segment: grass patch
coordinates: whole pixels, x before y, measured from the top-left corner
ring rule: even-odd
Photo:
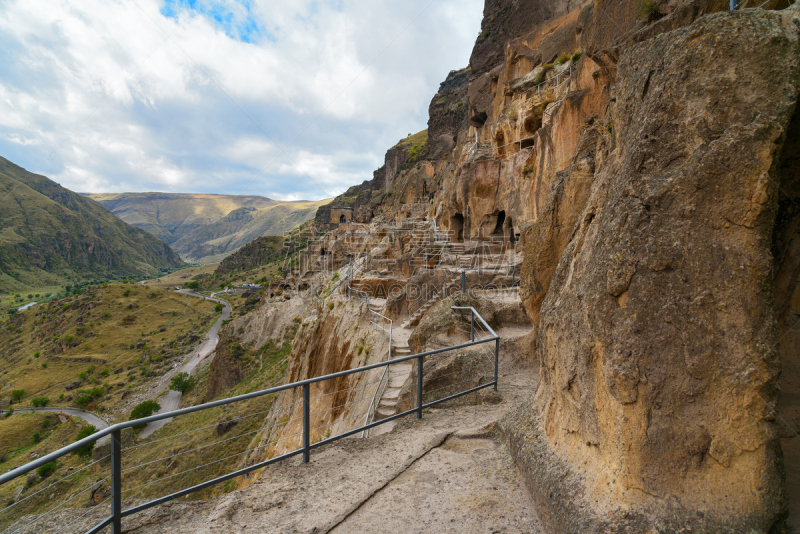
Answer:
[[[65,407],[86,407],[93,404],[120,419],[127,419],[130,408],[122,398],[129,384],[136,388],[147,385],[152,377],[164,374],[199,342],[219,315],[214,310],[216,303],[158,288],[135,286],[128,284],[109,284],[104,287],[91,287],[81,295],[59,300],[18,313],[0,323],[0,379],[9,386],[9,391],[24,391],[23,397],[17,401],[23,407],[31,406],[34,399],[48,398],[48,406]],[[102,386],[103,395],[92,395]]]

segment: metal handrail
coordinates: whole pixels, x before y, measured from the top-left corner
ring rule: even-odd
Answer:
[[[432,288],[426,290],[425,294],[408,305],[409,316],[411,316],[424,306],[428,302],[436,296],[440,290],[445,290],[447,282],[452,282],[458,271],[454,271],[450,276],[446,276],[442,281],[442,282],[436,285]]]
[[[87,531],[93,534],[110,525],[112,534],[121,534],[121,519],[128,516],[264,467],[287,458],[302,454],[304,463],[309,461],[311,450],[411,414],[421,419],[425,408],[493,386],[496,392],[498,383],[499,337],[473,307],[451,307],[455,310],[470,310],[473,324],[472,341],[398,358],[254,392],[159,414],[140,419],[118,423],[17,468],[0,476],[0,485],[11,481],[43,465],[107,436],[111,435],[111,515]],[[303,387],[303,418],[302,447],[295,450],[270,459],[235,471],[135,506],[126,510],[122,509],[121,431],[125,429],[196,412],[294,389]],[[339,434],[312,444],[310,440],[310,385],[323,381],[365,372],[395,364],[413,360],[417,361],[417,407]],[[495,342],[494,381],[427,403],[423,403],[423,361],[425,357],[491,342]],[[476,317],[492,337],[474,341],[474,322]]]

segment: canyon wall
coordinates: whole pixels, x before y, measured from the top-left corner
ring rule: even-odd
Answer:
[[[487,0],[481,32],[471,57],[466,120],[454,134],[453,150],[443,156],[445,144],[384,184],[390,189],[374,211],[390,219],[409,216],[404,204],[421,194],[421,178],[436,186],[433,203],[424,211],[457,240],[504,240],[525,250],[520,296],[537,330],[524,356],[540,362],[541,382],[527,404],[501,426],[547,524],[556,532],[588,532],[699,529],[715,532],[768,531],[779,528],[788,511],[780,439],[796,433],[798,412],[784,401],[800,391],[796,327],[800,257],[797,251],[798,185],[798,9],[777,1],[730,14],[725,0],[676,0],[654,3],[651,10],[637,2],[522,2]]]

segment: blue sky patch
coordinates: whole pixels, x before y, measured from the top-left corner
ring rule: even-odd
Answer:
[[[178,19],[184,11],[188,10],[206,17],[224,30],[226,34],[233,39],[248,43],[256,43],[263,38],[274,40],[258,19],[253,10],[253,4],[250,0],[209,1],[187,0],[166,0],[161,12],[166,17]]]

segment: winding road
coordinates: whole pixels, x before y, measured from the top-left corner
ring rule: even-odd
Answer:
[[[196,353],[178,372],[185,372],[190,375],[194,375],[200,363],[215,351],[219,339],[218,334],[223,322],[230,317],[231,309],[230,304],[223,300],[198,294],[188,290],[179,290],[177,292],[201,298],[205,298],[224,305],[222,313],[209,331],[200,347],[196,349]],[[163,413],[179,409],[182,392],[170,390],[159,402],[161,408],[158,413]],[[147,424],[139,434],[139,439],[144,439],[173,419],[169,418]]]
[[[78,409],[68,408],[31,408],[13,409],[13,405],[12,408],[15,413],[33,413],[37,412],[50,413],[55,413],[67,415],[79,418],[85,421],[89,424],[93,426],[98,430],[104,429],[110,426],[108,422],[101,418],[95,413]]]

